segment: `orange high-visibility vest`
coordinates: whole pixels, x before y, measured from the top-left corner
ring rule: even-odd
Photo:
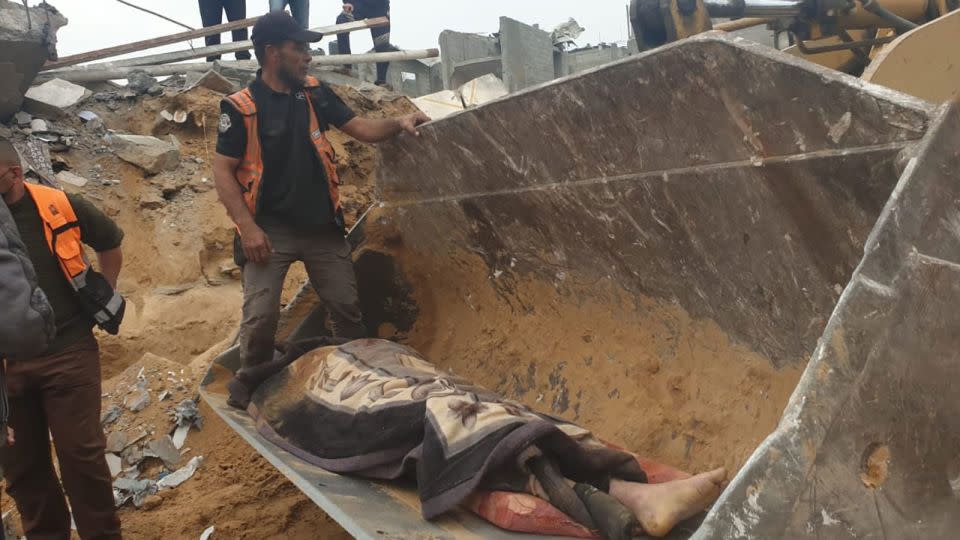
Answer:
[[[259,209],[263,164],[260,141],[257,126],[257,107],[249,87],[227,97],[228,99],[243,116],[246,133],[246,149],[236,173],[244,193],[244,199],[251,213],[255,216]],[[335,218],[339,224],[343,225],[342,211],[339,194],[340,181],[336,166],[336,159],[334,149],[321,129],[309,93],[311,89],[320,87],[320,83],[316,78],[308,76],[304,87],[310,116],[309,133],[316,152],[325,170]]]
[[[74,290],[80,295],[84,308],[94,319],[97,324],[109,332],[115,334],[123,315],[125,303],[121,295],[112,289],[103,277],[92,269],[83,248],[80,226],[76,215],[65,193],[59,189],[25,182],[24,186],[33,198],[44,226],[44,233],[50,251],[58,260],[62,271]]]

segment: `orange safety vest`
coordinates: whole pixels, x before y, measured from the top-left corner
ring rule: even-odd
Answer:
[[[244,193],[244,199],[251,213],[255,216],[259,208],[259,203],[263,170],[263,163],[257,123],[257,107],[249,87],[227,98],[243,116],[246,133],[246,149],[236,173]],[[316,152],[325,170],[335,218],[339,225],[343,226],[343,219],[339,193],[340,179],[337,171],[335,151],[321,129],[309,93],[311,89],[320,87],[320,83],[316,78],[307,76],[304,88],[310,116],[309,133]]]
[[[121,295],[112,289],[103,276],[92,269],[83,248],[80,226],[76,215],[65,193],[59,189],[25,182],[24,186],[33,198],[44,226],[44,233],[50,251],[58,260],[62,271],[74,290],[78,293],[85,310],[91,315],[99,326],[110,333],[116,334],[125,309],[125,302]]]

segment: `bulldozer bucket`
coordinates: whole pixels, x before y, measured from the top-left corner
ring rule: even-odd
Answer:
[[[947,193],[942,181],[908,179],[945,173],[928,155],[951,129],[930,104],[738,39],[712,33],[685,40],[587,72],[516,94],[422,127],[420,137],[403,136],[380,147],[379,202],[351,233],[362,306],[370,333],[409,344],[439,366],[543,411],[584,425],[614,443],[654,459],[695,472],[723,465],[738,475],[700,529],[697,519],[676,529],[674,538],[787,537],[819,516],[819,527],[841,522],[870,532],[860,462],[898,463],[872,493],[903,487],[893,507],[913,511],[921,499],[911,491],[929,485],[921,451],[907,452],[910,442],[934,438],[938,395],[914,402],[922,381],[947,382],[934,373],[913,373],[908,386],[896,386],[920,360],[889,356],[915,348],[949,321],[923,326],[935,313],[917,312],[918,282],[938,287],[944,307],[950,296],[949,268],[930,264],[934,251],[902,263],[903,249],[927,229],[883,231],[890,219],[923,219],[927,208],[946,211],[957,197],[907,201],[905,184],[929,186],[918,196]],[[229,422],[314,499],[358,537],[371,538],[400,520],[408,528],[419,511],[408,496],[382,496],[364,513],[304,476],[305,465],[268,444],[213,391],[215,376],[236,367],[234,351],[214,366],[203,393]],[[297,338],[324,333],[324,309],[307,286],[285,313],[280,338]],[[425,537],[502,537],[503,533],[468,519],[454,528],[421,523]],[[875,393],[851,399],[864,364],[876,370]],[[883,273],[862,274],[871,256],[888,259]],[[831,363],[823,358],[842,344],[851,356]],[[868,295],[881,311],[853,304],[855,294]],[[351,490],[393,490],[351,479]],[[928,413],[917,423],[891,416]],[[883,340],[886,344],[868,361],[865,353]],[[809,508],[798,505],[813,489],[815,500]],[[837,476],[841,466],[856,469],[851,478]],[[960,219],[943,214],[944,222],[960,228]],[[930,359],[921,363],[934,371],[944,364]],[[929,350],[947,351],[931,340]]]

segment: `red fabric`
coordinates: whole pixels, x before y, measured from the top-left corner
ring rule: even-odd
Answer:
[[[594,539],[599,538],[597,533],[584,527],[543,499],[528,494],[496,491],[492,492],[480,491],[471,496],[465,503],[465,507],[489,522],[505,530],[524,533]],[[607,447],[633,454],[648,477],[648,483],[655,484],[690,478],[691,474],[643,457],[610,443],[604,442]]]
[[[590,539],[600,538],[597,534],[576,522],[545,500],[529,494],[497,491],[492,492],[478,491],[466,501],[465,506],[482,518],[505,530],[516,532]]]

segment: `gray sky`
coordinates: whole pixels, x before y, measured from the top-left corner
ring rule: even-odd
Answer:
[[[572,16],[587,30],[578,41],[579,46],[601,42],[625,42],[627,38],[626,0],[392,0],[392,41],[401,48],[412,49],[435,47],[439,33],[445,29],[467,32],[490,33],[497,31],[501,14],[530,24],[538,23],[547,31]],[[69,18],[69,24],[58,32],[58,52],[63,56],[183,31],[181,27],[144,13],[112,0],[47,0]],[[129,0],[133,3],[158,12],[193,27],[201,27],[197,0]],[[341,0],[311,0],[311,27],[332,24],[340,10]],[[369,32],[354,33],[354,52],[372,48]],[[268,0],[247,0],[248,17],[267,11]],[[186,48],[186,43],[154,49],[150,52],[159,52]],[[193,46],[203,46],[203,39],[193,41]],[[40,0],[30,0],[30,5],[37,5]],[[329,38],[322,42],[325,49]]]

